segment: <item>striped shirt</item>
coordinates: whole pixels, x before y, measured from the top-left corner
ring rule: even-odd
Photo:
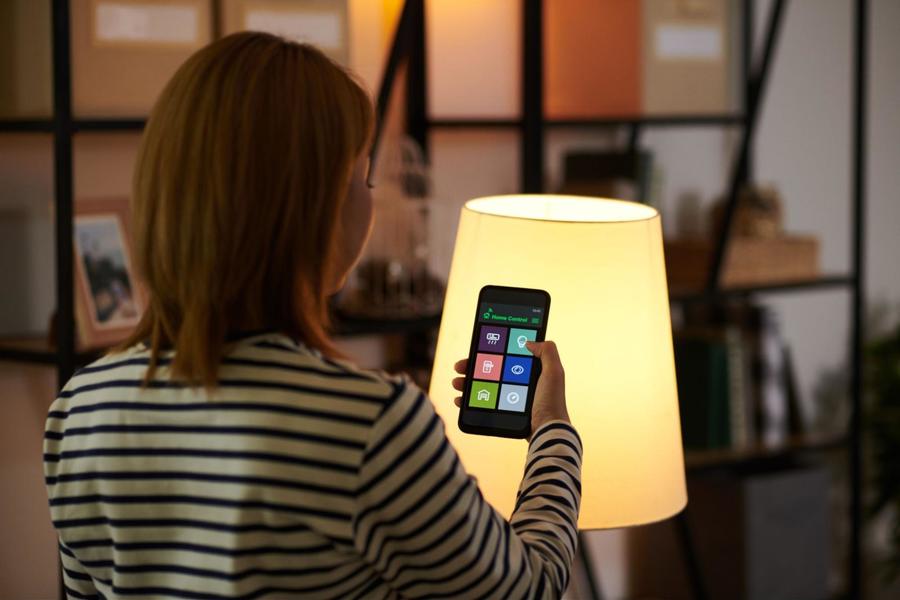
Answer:
[[[45,434],[44,461],[52,522],[58,531],[65,586],[70,598],[402,598],[554,598],[566,588],[576,547],[576,527],[580,498],[581,441],[565,422],[547,423],[533,434],[514,515],[507,522],[483,498],[474,479],[465,472],[429,399],[408,378],[363,370],[343,361],[332,360],[284,335],[270,333],[239,339],[222,361],[217,389],[210,392],[170,380],[168,366],[172,353],[164,354],[157,374],[147,387],[141,387],[150,352],[143,346],[105,357],[76,373],[50,408]]]

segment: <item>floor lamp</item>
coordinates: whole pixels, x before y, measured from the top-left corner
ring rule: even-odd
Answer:
[[[458,429],[451,382],[454,362],[468,353],[472,321],[480,288],[487,284],[540,288],[550,292],[552,303],[546,338],[556,341],[566,372],[568,410],[584,444],[582,504],[579,531],[632,526],[663,520],[684,509],[687,499],[660,215],[654,208],[636,203],[588,197],[553,195],[511,195],[479,198],[467,202],[462,208],[429,392],[466,467],[478,480],[486,499],[508,518],[512,511],[527,449],[525,441],[464,434]]]

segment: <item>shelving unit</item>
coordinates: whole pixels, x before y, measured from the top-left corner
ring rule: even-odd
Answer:
[[[679,116],[630,116],[590,119],[547,119],[543,109],[543,0],[521,0],[523,16],[521,118],[431,118],[426,112],[425,0],[406,0],[379,95],[380,104],[386,106],[401,62],[406,59],[406,125],[408,133],[428,152],[428,136],[430,129],[506,129],[519,132],[521,140],[520,188],[523,193],[544,192],[545,135],[548,129],[629,128],[629,151],[637,151],[642,129],[654,127],[740,127],[742,132],[729,180],[723,228],[715,243],[714,259],[704,289],[671,293],[670,300],[673,304],[711,303],[733,298],[814,291],[843,290],[851,293],[852,334],[849,353],[852,384],[848,392],[851,416],[846,434],[826,436],[795,436],[777,444],[758,444],[734,449],[686,453],[686,468],[691,472],[819,452],[846,451],[850,475],[850,546],[846,597],[857,598],[862,594],[861,499],[862,472],[861,457],[861,386],[862,314],[864,303],[864,273],[863,254],[865,199],[866,56],[868,0],[855,0],[853,93],[853,204],[851,273],[822,275],[814,279],[753,286],[722,288],[721,278],[739,191],[753,176],[752,149],[760,112],[788,0],[774,0],[764,34],[760,59],[754,66],[752,49],[754,0],[743,0],[741,41],[744,78],[744,108],[738,113]],[[684,513],[676,521],[687,558],[690,578],[696,598],[707,598]],[[595,598],[599,596],[588,556],[582,555]]]
[[[99,117],[81,118],[73,116],[72,97],[70,0],[50,0],[52,8],[53,115],[49,118],[27,119],[0,119],[0,134],[53,134],[55,242],[56,344],[51,344],[47,334],[0,338],[0,360],[51,366],[56,368],[58,386],[64,385],[78,366],[91,362],[102,354],[102,349],[81,351],[76,348],[74,291],[73,206],[73,136],[78,133],[136,133],[142,131],[146,123],[146,117]],[[341,336],[381,335],[406,335],[435,330],[439,324],[439,316],[404,320],[376,321],[360,319],[337,321],[334,334]],[[60,598],[65,597],[60,578]]]
[[[443,119],[426,115],[425,0],[406,0],[397,26],[377,100],[377,113],[381,124],[402,63],[406,62],[406,130],[428,153],[428,133],[434,129],[508,129],[521,133],[520,187],[523,192],[538,193],[544,190],[545,132],[554,129],[629,128],[629,149],[637,149],[644,128],[673,127],[738,127],[743,130],[730,177],[724,223],[720,237],[716,240],[713,266],[704,290],[671,294],[672,303],[716,302],[726,298],[840,289],[851,292],[851,358],[850,421],[846,434],[828,437],[800,436],[775,445],[758,445],[740,449],[687,454],[686,461],[689,472],[811,452],[847,450],[850,479],[850,548],[847,597],[859,598],[862,591],[862,509],[861,426],[862,368],[861,357],[865,275],[863,257],[865,207],[867,44],[868,0],[855,0],[853,94],[853,218],[851,224],[852,272],[822,276],[813,280],[723,289],[720,285],[722,268],[740,187],[752,178],[752,149],[755,132],[787,0],[774,0],[764,39],[760,62],[753,68],[751,51],[753,0],[743,0],[744,109],[738,114],[628,116],[592,119],[547,119],[543,110],[542,0],[522,0],[523,21],[522,56],[522,112],[519,118],[503,119],[489,118]],[[30,133],[53,134],[56,268],[57,346],[52,348],[44,338],[0,339],[0,359],[55,366],[60,386],[68,380],[78,364],[90,360],[92,354],[76,351],[73,282],[73,186],[72,135],[81,132],[138,132],[145,126],[145,118],[75,118],[72,112],[69,0],[52,0],[53,116],[47,119],[0,119],[0,133]],[[344,321],[336,329],[340,335],[414,334],[432,331],[440,324],[437,317],[388,322]],[[696,563],[689,566],[698,599],[705,597]]]
[[[144,129],[146,117],[100,117],[80,118],[73,116],[71,100],[71,71],[69,2],[65,0],[51,0],[53,23],[53,97],[54,115],[50,118],[28,119],[0,119],[0,133],[27,133],[54,134],[54,157],[56,256],[56,289],[58,329],[58,345],[51,344],[47,335],[40,334],[0,338],[0,360],[51,365],[56,365],[59,385],[64,384],[78,366],[94,360],[102,354],[102,350],[79,351],[75,343],[75,331],[72,235],[73,207],[72,139],[76,133],[138,133]],[[439,317],[381,321],[357,319],[337,321],[334,334],[341,336],[404,334],[434,330],[439,324]]]

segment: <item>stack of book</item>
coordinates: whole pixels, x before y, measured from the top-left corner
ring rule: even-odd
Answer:
[[[674,347],[684,447],[693,450],[738,447],[759,443],[774,444],[801,430],[797,392],[789,349],[784,342],[776,316],[770,309],[752,304],[741,303],[689,315],[686,326],[675,333]]]

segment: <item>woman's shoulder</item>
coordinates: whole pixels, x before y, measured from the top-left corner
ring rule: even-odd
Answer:
[[[351,361],[326,357],[319,351],[280,333],[268,333],[245,338],[231,345],[222,359],[219,371],[220,388],[243,387],[309,393],[325,393],[374,404],[392,403],[400,397],[421,392],[405,374],[392,374],[382,370],[362,368]],[[170,379],[169,367],[174,356],[173,351],[164,351],[157,357],[156,384],[144,386],[144,379],[150,362],[150,351],[146,346],[139,344],[126,350],[108,354],[78,370],[64,387],[58,400],[65,400],[90,391],[100,391],[105,388],[153,388],[164,389],[185,387]]]
[[[251,367],[281,369],[286,369],[299,378],[311,378],[320,383],[330,382],[334,386],[369,393],[387,400],[403,393],[406,389],[415,385],[406,374],[393,374],[382,370],[364,368],[347,359],[331,358],[308,346],[285,335],[276,333],[263,335],[247,340],[235,347],[224,360],[225,366],[238,367],[242,362]]]

